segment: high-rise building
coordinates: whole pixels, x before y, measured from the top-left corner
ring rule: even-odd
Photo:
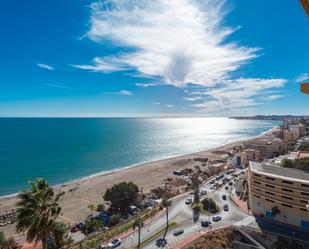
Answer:
[[[260,216],[280,222],[299,227],[309,231],[309,213],[308,209],[309,195],[309,174],[304,171],[290,168],[285,168],[269,165],[265,165],[255,162],[250,162],[248,173],[250,207],[254,215]]]

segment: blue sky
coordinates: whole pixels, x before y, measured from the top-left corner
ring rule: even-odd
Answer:
[[[309,80],[309,21],[298,1],[260,0],[227,0],[223,5],[221,1],[174,0],[166,1],[130,0],[130,1],[34,0],[24,1],[4,0],[0,2],[0,116],[221,116],[267,114],[291,114],[308,115],[309,96],[300,93],[299,88],[300,81]]]

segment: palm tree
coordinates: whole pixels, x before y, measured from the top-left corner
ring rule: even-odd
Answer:
[[[16,243],[14,239],[12,238],[8,238],[7,240],[3,232],[1,230],[0,232],[0,248],[3,249],[11,249],[16,247]]]
[[[165,195],[162,199],[162,206],[166,208],[166,227],[163,237],[163,239],[164,241],[169,227],[169,223],[168,210],[172,203],[171,199],[170,201]]]
[[[53,188],[49,187],[48,183],[43,179],[38,179],[34,182],[29,182],[30,187],[30,191],[23,191],[18,194],[17,211],[17,223],[16,228],[18,232],[27,232],[26,237],[27,241],[30,242],[35,241],[35,243],[41,240],[43,249],[47,249],[47,239],[52,233],[54,229],[54,225],[56,220],[61,213],[61,208],[58,203],[59,199],[65,193],[61,191],[57,193],[54,192]]]
[[[93,215],[93,211],[95,211],[96,213],[97,209],[96,206],[93,204],[89,204],[87,208],[90,209],[91,215],[92,216]]]
[[[140,248],[141,240],[140,242],[141,233],[141,229],[144,225],[143,220],[139,217],[141,216],[137,216],[135,220],[134,221],[133,226],[133,230],[134,232],[135,228],[138,228],[138,243],[137,247],[138,249]]]

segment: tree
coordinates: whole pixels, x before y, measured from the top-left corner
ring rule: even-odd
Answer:
[[[86,207],[90,210],[91,216],[93,215],[93,211],[95,211],[96,213],[97,210],[95,205],[94,204],[90,204]]]
[[[293,168],[293,161],[290,159],[283,159],[282,163],[281,164],[282,167],[287,168]]]
[[[112,214],[109,219],[109,226],[113,226],[119,223],[120,221],[120,215],[118,214]]]
[[[168,197],[163,196],[162,201],[162,206],[166,208],[166,227],[163,237],[163,239],[164,241],[169,227],[169,221],[168,210],[172,203],[172,201],[167,198]]]
[[[202,202],[204,211],[205,210],[207,210],[211,213],[217,213],[219,210],[218,206],[216,204],[213,200],[209,198],[205,198]]]
[[[53,188],[49,187],[48,183],[43,179],[38,179],[34,182],[29,182],[30,187],[30,191],[23,191],[18,194],[17,211],[17,223],[16,228],[18,232],[27,232],[26,236],[26,240],[30,242],[35,241],[35,243],[41,240],[43,249],[47,249],[47,240],[49,236],[53,234],[54,226],[55,222],[61,213],[61,208],[58,204],[60,197],[64,195],[64,192],[60,191],[57,193],[54,192]]]
[[[273,216],[278,216],[276,215],[280,214],[280,211],[277,206],[273,206],[275,207],[272,207],[272,212]]]
[[[104,212],[105,211],[105,207],[104,204],[98,204],[96,208],[97,211],[100,212]]]
[[[93,219],[89,219],[85,221],[85,225],[82,228],[82,232],[85,234],[89,234],[99,230],[102,226],[102,222],[100,220],[92,218]]]
[[[69,243],[73,242],[71,238],[66,238],[68,233],[68,227],[64,223],[57,221],[54,223],[53,234],[53,239],[49,246],[49,249],[56,249],[61,248],[66,245],[71,244]]]
[[[11,249],[16,247],[16,243],[14,239],[12,238],[8,238],[7,240],[3,232],[1,230],[0,232],[0,249]]]
[[[116,184],[110,188],[107,189],[103,197],[105,200],[110,202],[111,204],[111,208],[115,210],[123,212],[123,211],[127,210],[129,206],[135,203],[138,195],[138,190],[139,192],[138,186],[132,182],[122,182],[118,184]]]
[[[134,221],[133,226],[133,230],[134,232],[135,228],[138,228],[138,243],[137,247],[138,249],[140,248],[141,240],[140,242],[141,233],[141,229],[144,225],[143,221],[140,217],[139,214]]]

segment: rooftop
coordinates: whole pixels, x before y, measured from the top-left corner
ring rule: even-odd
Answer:
[[[270,165],[264,165],[260,163],[250,161],[250,169],[253,171],[257,171],[263,174],[264,173],[268,175],[271,175],[275,177],[278,176],[295,181],[295,180],[300,181],[304,181],[308,182],[309,180],[309,173],[298,169],[286,168]]]

